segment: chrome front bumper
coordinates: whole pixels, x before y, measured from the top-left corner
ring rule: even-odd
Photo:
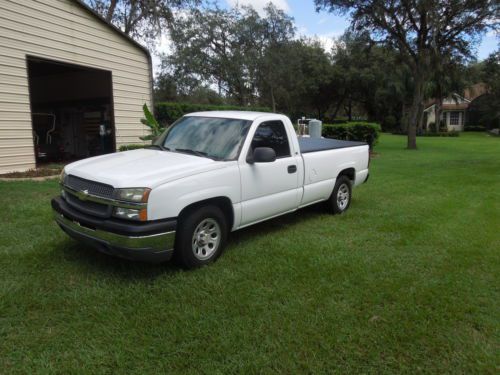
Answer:
[[[58,211],[54,210],[54,218],[58,225],[70,236],[95,248],[104,253],[132,260],[140,260],[150,262],[160,262],[169,260],[173,254],[175,238],[175,231],[171,231],[144,235],[127,235],[114,233],[96,228],[90,228],[81,224],[77,221],[71,220]]]

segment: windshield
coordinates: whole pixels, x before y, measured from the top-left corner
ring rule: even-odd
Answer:
[[[162,147],[167,150],[187,153],[207,157],[218,160],[235,160],[238,156],[241,146],[252,121],[235,119],[189,116],[183,117],[177,121],[162,134],[155,144]]]

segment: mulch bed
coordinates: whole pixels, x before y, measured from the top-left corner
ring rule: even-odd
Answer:
[[[32,169],[22,172],[13,172],[4,174],[0,174],[0,178],[18,179],[34,178],[43,177],[56,176],[61,173],[62,168],[45,168],[41,167],[43,168]]]

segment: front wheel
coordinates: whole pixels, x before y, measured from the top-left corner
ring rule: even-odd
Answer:
[[[192,209],[187,212],[180,218],[176,241],[175,252],[176,257],[184,267],[190,269],[199,267],[210,263],[216,260],[222,252],[225,246],[227,235],[227,222],[224,214],[217,206],[206,206]]]
[[[341,214],[346,211],[349,207],[351,202],[352,194],[352,189],[351,182],[347,176],[341,176],[337,178],[335,186],[331,195],[328,201],[328,205],[333,214]]]

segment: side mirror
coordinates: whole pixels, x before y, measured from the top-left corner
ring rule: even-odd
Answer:
[[[253,152],[253,154],[249,154],[246,161],[251,164],[256,163],[265,163],[274,162],[276,159],[276,153],[273,148],[267,147],[256,147]]]

